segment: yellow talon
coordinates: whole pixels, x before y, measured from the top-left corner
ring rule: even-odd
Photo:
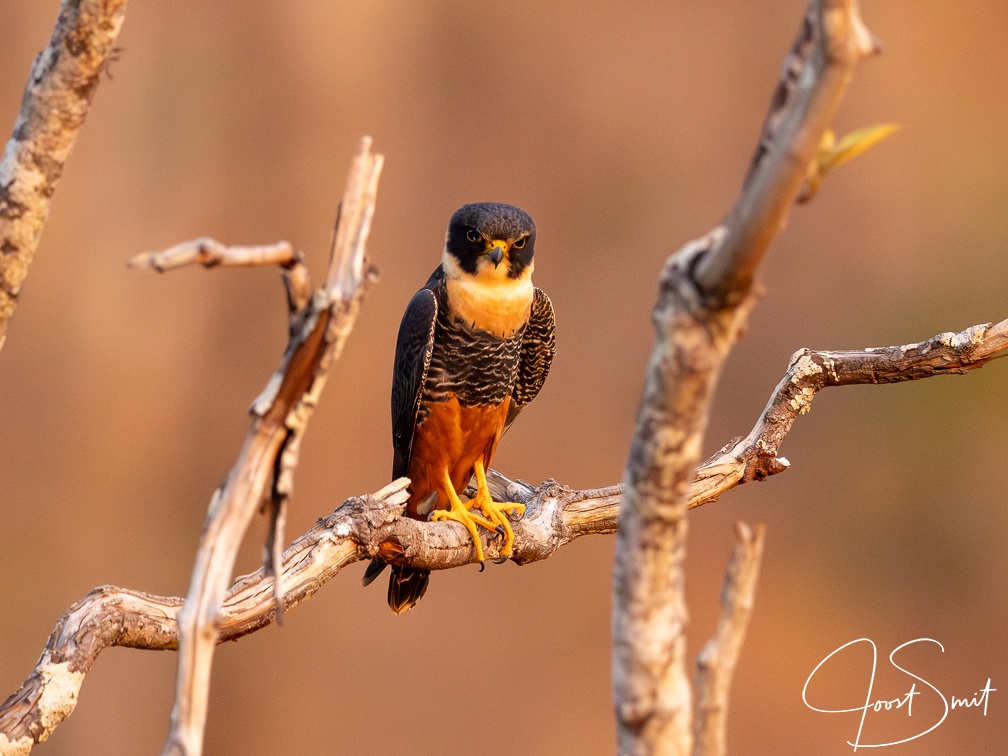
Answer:
[[[446,469],[445,474],[446,484],[446,490],[450,503],[450,510],[436,510],[429,515],[432,521],[450,520],[462,523],[468,530],[472,538],[477,559],[480,563],[484,563],[484,554],[482,544],[476,526],[479,525],[489,530],[495,529],[496,524],[471,511],[467,507],[460,499],[457,494]]]
[[[474,502],[484,516],[493,523],[490,527],[495,530],[499,527],[503,528],[505,541],[503,548],[499,552],[501,557],[505,558],[511,556],[514,539],[514,533],[506,513],[510,511],[522,516],[525,511],[525,505],[511,502],[495,502],[491,497],[482,460],[477,460],[474,466],[475,475],[477,480],[477,494]]]
[[[477,481],[477,493],[475,498],[466,504],[458,496],[446,469],[444,475],[450,507],[446,510],[434,510],[429,517],[433,521],[449,520],[459,522],[466,527],[472,538],[477,559],[481,564],[484,560],[484,552],[477,525],[496,533],[502,532],[505,542],[499,553],[501,557],[506,558],[512,554],[514,535],[507,513],[511,512],[521,516],[525,511],[525,505],[512,502],[495,502],[491,497],[482,460],[478,460],[473,467]]]

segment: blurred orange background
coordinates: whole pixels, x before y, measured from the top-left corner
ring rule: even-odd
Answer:
[[[390,478],[388,396],[395,334],[404,305],[438,262],[448,216],[463,202],[500,199],[528,209],[538,224],[536,280],[556,305],[559,352],[544,390],[504,440],[494,465],[510,476],[587,488],[619,482],[653,335],[648,316],[665,256],[718,222],[737,194],[784,57],[806,8],[802,1],[729,3],[669,2],[198,2],[131,4],[109,80],[104,81],[54,197],[51,215],[0,359],[0,699],[16,689],[33,666],[58,616],[94,586],[108,584],[183,596],[207,502],[235,458],[247,427],[246,410],[277,364],[285,343],[286,313],[276,270],[183,270],[164,276],[125,269],[130,256],[206,234],[232,244],[292,240],[321,280],[338,195],[360,135],[370,134],[387,158],[368,252],[382,271],[306,436],[288,526],[291,539],[351,495],[377,490]],[[824,392],[784,443],[792,470],[691,513],[688,589],[691,657],[714,629],[733,520],[768,523],[767,550],[753,619],[732,692],[728,738],[733,753],[849,754],[859,716],[816,714],[801,703],[804,680],[828,652],[857,637],[874,638],[881,658],[875,697],[902,697],[912,681],[884,663],[890,650],[912,638],[934,637],[946,651],[917,647],[911,669],[949,695],[970,695],[992,679],[988,712],[955,710],[937,730],[888,754],[995,753],[1008,738],[1008,537],[1008,364],[994,363],[965,377]],[[1008,172],[1008,7],[1003,2],[865,1],[863,14],[887,52],[859,66],[837,123],[838,134],[873,123],[899,122],[905,130],[832,175],[812,205],[796,209],[761,270],[767,293],[722,377],[705,452],[749,431],[795,349],[903,344],[1007,316]],[[362,565],[353,565],[276,626],[218,649],[214,672],[206,753],[606,754],[615,746],[609,675],[611,537],[590,537],[535,565],[459,569],[436,575],[421,606],[397,619],[385,607],[384,585],[361,589]],[[115,649],[104,652],[84,683],[77,709],[38,754],[156,753],[167,731],[176,656]],[[0,114],[12,125],[33,57],[49,38],[59,4],[0,4]],[[870,657],[862,648],[827,683],[834,706],[863,704]],[[919,732],[937,700],[928,692],[909,722],[899,714],[868,716],[862,743]],[[242,573],[258,566],[265,524],[256,521],[240,558]]]

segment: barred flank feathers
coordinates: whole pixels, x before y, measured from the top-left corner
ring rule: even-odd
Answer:
[[[512,404],[506,421],[505,430],[509,427],[520,411],[536,397],[545,381],[555,354],[555,317],[552,305],[547,295],[537,287],[531,309],[530,318],[523,334],[516,379],[513,387]]]

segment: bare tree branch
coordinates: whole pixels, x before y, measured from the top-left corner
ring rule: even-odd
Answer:
[[[784,63],[780,79],[764,123],[762,135],[739,198],[722,225],[725,237],[719,241],[717,252],[705,255],[698,263],[694,279],[698,288],[715,306],[720,303],[732,304],[748,292],[757,266],[773,239],[781,228],[807,176],[808,168],[841,102],[855,65],[860,58],[880,52],[880,45],[865,26],[861,18],[857,0],[812,0],[796,40]]]
[[[201,752],[206,716],[212,659],[219,632],[217,621],[232,574],[236,555],[253,514],[266,502],[272,502],[270,536],[273,545],[283,540],[277,529],[283,518],[282,506],[288,495],[299,439],[315,407],[332,363],[337,359],[352,328],[363,297],[377,273],[367,263],[364,251],[383,158],[370,152],[370,139],[365,138],[349,173],[326,287],[318,292],[292,325],[291,339],[281,365],[252,407],[253,421],[238,458],[223,486],[212,497],[197,553],[188,597],[179,615],[179,663],[171,725],[163,753],[193,756]],[[247,261],[271,255],[238,255],[233,256]],[[274,566],[272,547],[267,556],[267,565]],[[282,596],[281,585],[275,591],[278,607]],[[185,260],[184,250],[176,256]]]
[[[994,325],[977,325],[955,334],[945,332],[919,344],[854,351],[798,351],[748,438],[730,443],[698,468],[690,492],[690,509],[712,501],[733,487],[787,469],[787,461],[777,456],[778,448],[797,416],[808,412],[815,393],[826,386],[895,382],[969,372],[1008,352],[1008,319]],[[84,677],[104,648],[115,646],[174,651],[178,646],[177,616],[183,601],[105,585],[93,591],[60,618],[36,667],[20,689],[0,706],[0,756],[27,752],[33,743],[42,741],[73,709]],[[347,565],[376,556],[390,562],[432,569],[448,569],[477,562],[469,532],[455,522],[425,523],[401,516],[406,480],[401,478],[373,495],[350,499],[293,543],[282,556],[283,607],[288,611],[308,599]],[[515,535],[513,562],[524,564],[547,558],[561,547],[583,535],[616,533],[622,486],[577,491],[549,481],[535,488],[490,470],[488,480],[494,500],[526,503],[526,515],[513,524]],[[234,640],[268,625],[276,618],[275,583],[266,567],[236,580],[228,592],[220,614],[218,642]],[[481,532],[486,557],[499,558],[500,539]],[[701,694],[698,714],[703,718],[705,705]],[[829,366],[828,370],[809,369],[809,365]]]
[[[0,162],[0,350],[4,345],[9,320],[15,311],[20,290],[37,247],[48,215],[51,196],[85,119],[91,102],[124,20],[127,0],[63,0],[58,18],[48,46],[37,56],[27,83],[13,133]]]
[[[109,586],[97,588],[75,605],[58,621],[37,666],[19,690],[0,706],[0,755],[28,753],[34,743],[43,741],[74,708],[82,681],[104,647],[121,646],[159,650],[178,650],[182,599],[156,596]],[[389,561],[440,570],[477,562],[469,531],[457,523],[425,523],[401,516],[405,505],[407,479],[400,479],[373,495],[350,499],[292,544],[283,555],[284,603],[288,611],[318,591],[320,587],[348,564],[378,556]],[[527,502],[526,516],[514,524],[516,539],[512,559],[520,564],[547,558],[558,548],[585,534],[614,532],[618,490],[573,491],[550,482],[536,489],[492,473],[489,477],[494,498]],[[233,640],[270,624],[276,616],[273,581],[264,568],[234,581],[220,612],[215,642]],[[503,540],[497,536],[485,546],[487,558],[498,557]]]
[[[727,710],[732,679],[753,607],[756,587],[762,558],[765,532],[764,526],[758,524],[754,529],[739,521],[736,525],[736,542],[726,575],[722,595],[722,612],[715,634],[704,647],[697,659],[698,671],[697,685],[698,696],[694,730],[694,756],[721,756],[727,752],[726,740]]]
[[[181,243],[163,251],[157,252],[141,253],[130,260],[127,266],[138,269],[149,268],[163,272],[190,265],[197,264],[210,268],[220,265],[229,266],[253,266],[278,265],[289,267],[302,262],[301,254],[295,252],[289,242],[284,241],[269,245],[241,246],[227,246],[213,239],[206,237]]]
[[[227,246],[213,239],[205,237],[181,243],[163,251],[142,253],[134,257],[127,263],[128,267],[139,269],[152,269],[162,273],[195,264],[208,268],[220,266],[247,267],[278,265],[282,268],[291,321],[290,334],[292,339],[303,322],[306,308],[312,297],[312,288],[309,271],[300,252],[294,250],[289,242],[284,241],[269,245],[243,246]]]
[[[1008,318],[996,324],[978,324],[957,333],[942,333],[920,343],[852,351],[817,351],[802,349],[792,355],[787,372],[774,391],[760,417],[748,436],[730,443],[699,467],[691,489],[689,509],[715,500],[725,491],[744,482],[760,480],[787,469],[790,464],[786,458],[778,456],[779,447],[799,415],[809,412],[816,392],[830,386],[895,383],[935,376],[966,373],[1008,353]]]
[[[691,691],[686,671],[684,573],[687,501],[707,423],[711,397],[722,365],[753,302],[751,285],[756,267],[787,216],[827,126],[833,118],[857,60],[878,48],[860,20],[856,0],[814,0],[787,60],[763,130],[763,137],[737,202],[722,225],[670,258],[660,278],[658,302],[653,313],[656,336],[624,478],[613,582],[613,684],[620,754],[687,754],[692,750]]]
[[[514,562],[541,560],[581,534],[613,532],[620,521],[614,582],[614,688],[620,751],[627,754],[723,750],[723,716],[728,687],[755,587],[762,536],[743,533],[726,582],[724,615],[718,635],[701,657],[701,693],[695,744],[690,723],[690,689],[685,673],[683,563],[687,509],[715,499],[730,487],[787,469],[777,450],[797,415],[807,411],[813,395],[824,386],[898,381],[972,369],[1006,352],[1008,321],[887,350],[797,353],[753,431],[696,469],[711,395],[725,357],[754,302],[750,287],[759,261],[784,221],[858,58],[878,50],[858,14],[857,0],[814,0],[790,55],[740,198],[721,226],[686,246],[665,265],[654,315],[657,338],[622,487],[574,492],[550,481],[537,489],[494,476],[495,498],[527,502],[526,515],[515,524]],[[253,422],[231,474],[211,501],[186,601],[108,587],[96,589],[60,619],[36,668],[23,686],[0,707],[0,754],[26,753],[72,712],[82,680],[102,649],[110,645],[179,650],[179,671],[166,754],[201,752],[214,644],[258,630],[313,594],[346,564],[370,558],[431,569],[447,569],[476,561],[469,533],[456,523],[424,523],[401,517],[406,481],[399,480],[371,496],[351,499],[279,555],[284,517],[304,428],[355,320],[362,298],[375,275],[364,254],[382,162],[366,139],[347,181],[325,287],[313,295],[306,268],[288,244],[242,248],[200,239],[133,260],[135,266],[166,270],[186,265],[282,265],[291,315],[291,339],[280,367],[252,408]],[[48,210],[48,201],[122,22],[125,0],[65,0],[50,47],[37,59],[14,134],[0,165],[0,345]],[[264,567],[230,586],[235,554],[256,508],[268,506],[271,519]],[[73,82],[75,101],[52,82]],[[484,547],[489,556],[499,555],[496,539]]]

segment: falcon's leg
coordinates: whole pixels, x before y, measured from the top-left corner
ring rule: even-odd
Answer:
[[[459,498],[455,490],[447,469],[444,471],[445,489],[449,499],[450,506],[449,510],[434,510],[430,516],[431,521],[450,520],[462,523],[470,533],[474,544],[477,560],[482,564],[484,560],[483,546],[475,526],[479,525],[489,530],[494,530],[496,526],[495,522],[485,519],[478,514],[469,510],[465,504]]]
[[[482,460],[477,460],[474,467],[477,484],[477,493],[474,502],[480,509],[484,516],[493,522],[497,530],[503,530],[505,541],[504,545],[500,552],[500,557],[505,558],[511,556],[514,539],[514,533],[506,513],[510,511],[520,516],[524,514],[526,508],[523,504],[508,502],[499,503],[492,500],[487,483],[484,465]]]

